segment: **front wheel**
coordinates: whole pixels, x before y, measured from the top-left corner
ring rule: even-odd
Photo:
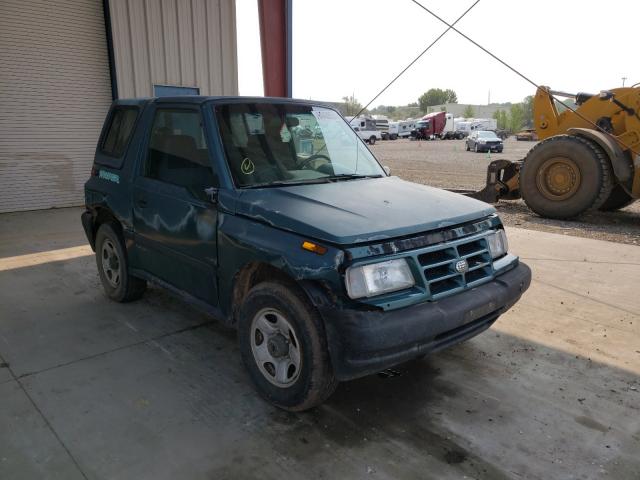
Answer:
[[[528,154],[523,163],[520,173],[520,190],[525,203],[537,214],[547,218],[565,219],[577,216],[590,209],[599,209],[610,196],[613,188],[613,173],[608,157],[598,145],[586,139],[572,135],[560,135],[551,137],[536,145]]]
[[[277,407],[291,411],[303,411],[320,404],[333,393],[337,384],[331,367],[323,324],[318,314],[300,291],[278,283],[266,282],[257,285],[249,293],[241,308],[238,327],[238,335],[241,354],[249,374],[259,393]]]

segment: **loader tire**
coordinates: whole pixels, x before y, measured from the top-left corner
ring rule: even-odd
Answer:
[[[602,149],[596,144],[586,139],[573,135],[557,135],[544,140],[531,149],[524,161],[520,174],[520,187],[522,196],[528,207],[540,216],[557,219],[567,219],[575,217],[588,210],[600,208],[611,195],[613,188],[613,175],[610,161]]]
[[[622,186],[618,184],[613,189],[609,197],[605,201],[599,208],[600,211],[613,211],[621,209],[633,203],[636,199],[632,197],[626,192]]]

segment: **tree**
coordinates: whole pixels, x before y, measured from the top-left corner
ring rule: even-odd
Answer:
[[[473,107],[471,105],[467,105],[464,110],[463,115],[464,118],[472,118],[475,116],[475,112]]]
[[[522,103],[523,107],[523,124],[528,127],[533,127],[534,122],[533,119],[533,101],[534,97],[530,95],[525,98]]]
[[[451,89],[446,89],[445,92],[446,96],[447,94],[447,99],[445,103],[458,103],[456,92]]]
[[[502,130],[507,129],[507,112],[501,109],[497,109],[493,114],[493,118],[496,119],[497,123],[497,128]]]
[[[509,128],[512,132],[516,132],[520,130],[524,123],[525,110],[522,103],[520,103],[511,105],[509,115],[508,124]]]
[[[362,108],[362,106],[353,95],[349,96],[341,97],[344,102],[343,106],[344,110],[344,116],[353,116],[359,113]]]
[[[420,96],[418,100],[419,105],[422,112],[426,112],[429,106],[430,107],[447,103],[457,103],[457,95],[452,89],[443,90],[439,88],[432,88]]]

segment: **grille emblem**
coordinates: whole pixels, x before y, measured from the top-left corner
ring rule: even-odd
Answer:
[[[459,273],[464,273],[468,271],[469,267],[467,260],[464,259],[457,262],[456,262],[455,266],[455,270]]]

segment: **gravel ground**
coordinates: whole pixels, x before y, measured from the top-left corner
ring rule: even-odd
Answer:
[[[501,159],[515,160],[524,158],[534,142],[518,142],[513,138],[506,140],[504,152],[500,154],[475,153],[465,151],[465,140],[435,141],[419,141],[402,140],[378,142],[370,148],[382,163],[389,166],[393,174],[410,181],[426,184],[442,188],[480,190],[485,184],[487,166],[492,160]],[[574,220],[564,221],[544,219],[531,212],[522,201],[500,201],[496,206],[505,224],[518,227],[630,244],[640,245],[640,200],[624,209],[612,213],[590,212]]]

